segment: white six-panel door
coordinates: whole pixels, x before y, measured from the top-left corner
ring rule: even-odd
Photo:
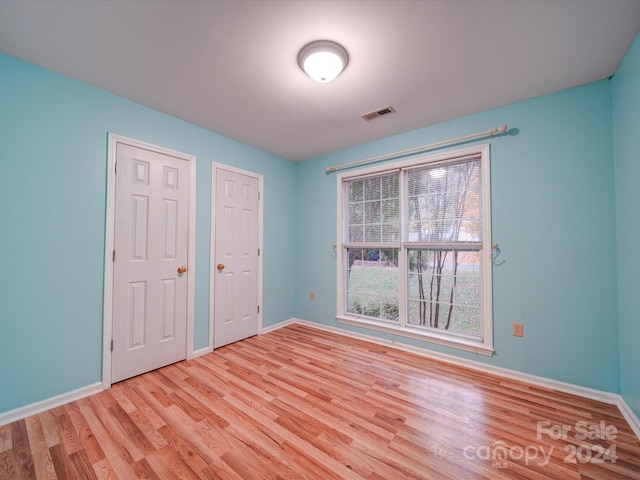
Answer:
[[[113,335],[111,377],[113,383],[186,358],[187,340],[187,288],[189,213],[191,170],[188,160],[118,142],[116,156],[115,226],[114,244],[115,258],[113,265]]]
[[[258,334],[260,317],[259,308],[260,200],[260,177],[217,166],[214,169],[214,252],[212,266],[212,271],[214,290],[213,300],[214,320],[214,348],[225,345]]]

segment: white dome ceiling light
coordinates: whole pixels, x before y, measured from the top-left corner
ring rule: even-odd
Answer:
[[[315,81],[321,83],[326,83],[335,79],[344,69],[347,65],[348,61],[348,56],[347,52],[342,46],[335,42],[322,40],[311,42],[302,48],[298,56],[298,62],[301,68]]]

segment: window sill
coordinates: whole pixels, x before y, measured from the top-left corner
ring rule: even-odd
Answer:
[[[478,341],[460,338],[453,338],[447,335],[443,335],[414,328],[397,326],[389,323],[355,317],[345,316],[337,316],[336,321],[340,323],[374,330],[400,336],[417,339],[424,341],[486,356],[492,356],[494,353],[494,349]]]

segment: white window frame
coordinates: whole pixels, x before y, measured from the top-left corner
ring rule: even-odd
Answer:
[[[424,155],[406,160],[378,165],[356,170],[350,170],[337,175],[337,240],[336,244],[337,274],[337,311],[336,320],[340,323],[411,338],[488,356],[493,355],[492,280],[491,238],[490,167],[489,144],[485,144],[429,155]],[[412,247],[401,235],[398,258],[400,268],[399,289],[399,306],[400,318],[398,323],[352,315],[347,312],[347,258],[344,238],[345,220],[343,213],[345,197],[343,190],[344,181],[358,177],[380,174],[394,170],[403,169],[429,164],[448,163],[456,159],[479,155],[481,159],[483,235],[480,251],[480,291],[482,338],[478,339],[457,336],[453,334],[413,327],[407,324],[407,296],[406,251]],[[402,208],[406,208],[406,191],[401,177],[400,192]],[[404,231],[403,224],[400,232]]]

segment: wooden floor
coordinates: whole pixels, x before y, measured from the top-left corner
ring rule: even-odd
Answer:
[[[124,381],[101,393],[0,428],[0,479],[224,479],[247,480],[274,479],[367,479],[376,480],[429,479],[640,479],[640,444],[616,407],[438,362],[415,355],[302,326],[296,325],[218,349],[213,353]]]

